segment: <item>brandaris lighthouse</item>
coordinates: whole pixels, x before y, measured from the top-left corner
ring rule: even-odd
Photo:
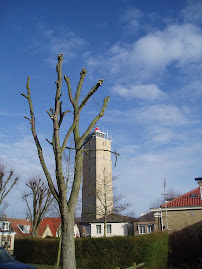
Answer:
[[[82,199],[82,207],[81,222],[89,222],[96,219],[100,218],[104,215],[104,211],[107,207],[108,212],[112,212],[113,208],[113,197],[112,174],[111,147],[111,141],[106,133],[102,132],[97,126],[92,133],[86,138],[86,142],[84,145],[85,152],[84,153],[83,176]]]

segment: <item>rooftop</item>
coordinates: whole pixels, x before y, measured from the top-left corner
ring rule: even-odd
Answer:
[[[168,208],[177,207],[185,207],[198,206],[202,206],[202,200],[200,194],[200,189],[199,187],[182,195],[166,203],[166,207]],[[165,203],[160,206],[161,208],[165,208]]]
[[[126,222],[130,222],[135,221],[135,218],[127,216],[125,216],[117,214],[109,214],[107,217],[107,223],[115,223]],[[91,223],[103,223],[104,221],[104,217],[101,218],[97,219],[96,219],[90,222]]]

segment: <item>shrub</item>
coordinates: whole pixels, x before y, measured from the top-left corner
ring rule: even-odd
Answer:
[[[59,240],[54,238],[54,239],[29,238],[28,238],[24,238],[20,239],[15,239],[15,243],[14,254],[16,256],[17,260],[27,263],[43,264],[54,265],[56,262]]]
[[[75,239],[77,267],[83,268],[100,269],[113,269],[117,267],[125,268],[131,266],[134,262],[138,263],[145,262],[147,263],[147,268],[165,268],[167,264],[168,246],[168,238],[166,233],[155,233],[137,237],[131,236],[123,237],[91,238],[81,238]],[[58,243],[58,239],[17,239],[15,243],[15,254],[17,259],[24,262],[47,264],[55,264],[56,262]]]

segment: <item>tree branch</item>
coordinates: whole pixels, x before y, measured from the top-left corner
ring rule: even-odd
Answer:
[[[29,104],[31,120],[30,121],[31,125],[31,129],[34,140],[37,148],[38,152],[39,159],[42,166],[44,172],[48,181],[49,186],[56,200],[59,200],[59,196],[54,186],[49,172],[44,159],[43,155],[42,148],[38,139],[35,127],[35,119],[34,114],[33,107],[30,90],[30,77],[27,77],[27,82],[26,86],[27,90],[27,94],[26,98],[27,98]],[[20,95],[24,96],[26,95],[22,94]]]
[[[96,116],[87,129],[83,135],[82,135],[81,139],[82,145],[84,141],[87,137],[92,129],[96,124],[99,119],[104,116],[104,112],[106,108],[109,101],[110,96],[109,98],[109,96],[105,98],[104,101],[103,105],[100,111],[99,115]]]

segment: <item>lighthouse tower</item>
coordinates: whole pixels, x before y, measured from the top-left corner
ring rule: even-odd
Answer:
[[[106,209],[107,208],[108,213],[113,210],[113,197],[112,174],[111,147],[111,141],[106,134],[96,127],[92,133],[88,136],[84,145],[85,152],[84,152],[83,175],[82,200],[82,208],[81,221],[85,222],[89,222],[103,216]]]

